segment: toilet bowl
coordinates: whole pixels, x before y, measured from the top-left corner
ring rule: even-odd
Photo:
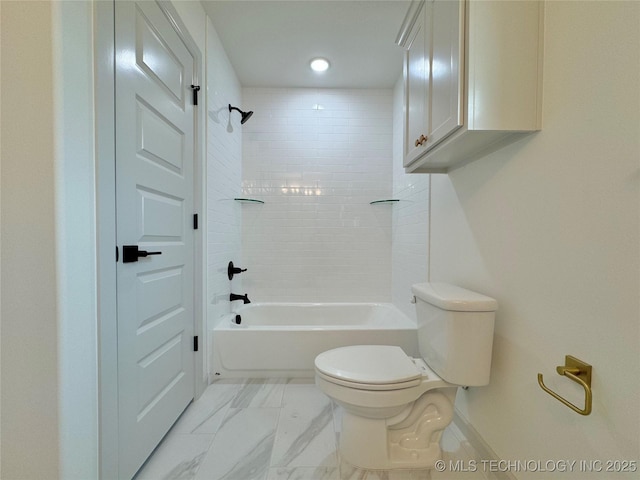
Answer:
[[[343,408],[342,425],[339,450],[343,459],[356,466],[367,469],[430,468],[441,458],[440,440],[444,429],[452,422],[454,402],[458,386],[485,386],[489,380],[494,320],[497,303],[491,298],[448,284],[427,283],[414,285],[412,290],[416,298],[418,336],[421,358],[410,358],[400,347],[380,345],[361,345],[338,348],[321,353],[315,359],[316,385]]]

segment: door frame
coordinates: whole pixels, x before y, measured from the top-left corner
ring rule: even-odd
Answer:
[[[115,163],[115,4],[113,0],[105,1],[94,1],[94,28],[96,179],[97,258],[98,372],[98,451],[99,478],[118,478],[118,376],[116,359],[118,354],[116,272],[115,252],[116,246],[116,186]],[[206,93],[202,54],[171,2],[167,0],[156,0],[159,5],[194,58],[196,66],[196,81],[201,86],[199,104],[202,108],[196,109],[194,121],[194,210],[199,214],[199,227],[194,233],[194,335],[198,335],[200,347],[194,356],[194,400],[201,395],[207,384],[204,367],[206,339],[204,315],[205,309],[206,270],[203,263],[206,258],[206,198],[205,194],[206,176],[205,147]]]

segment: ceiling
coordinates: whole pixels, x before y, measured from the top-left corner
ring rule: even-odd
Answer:
[[[201,0],[243,87],[315,87],[338,88],[391,88],[402,73],[403,50],[394,43],[410,3],[404,0],[291,0],[287,1]],[[331,68],[322,74],[316,74],[308,66],[313,57],[325,57],[331,62]]]

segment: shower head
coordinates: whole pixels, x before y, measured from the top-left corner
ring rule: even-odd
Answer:
[[[253,115],[253,111],[251,111],[245,112],[236,107],[233,107],[230,103],[228,107],[230,113],[232,110],[236,110],[241,113],[241,124],[243,124]]]
[[[248,111],[250,112],[242,113],[241,124],[243,124],[253,115],[253,111]]]

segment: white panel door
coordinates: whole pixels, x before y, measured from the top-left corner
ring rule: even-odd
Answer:
[[[154,1],[116,1],[116,42],[116,178],[117,238],[120,254],[117,270],[119,441],[119,479],[131,478],[194,397],[194,245],[192,225],[194,180],[194,110],[191,91],[194,75],[194,59],[160,6]],[[123,263],[123,245],[138,246],[140,250],[162,253],[139,258],[137,262]]]

